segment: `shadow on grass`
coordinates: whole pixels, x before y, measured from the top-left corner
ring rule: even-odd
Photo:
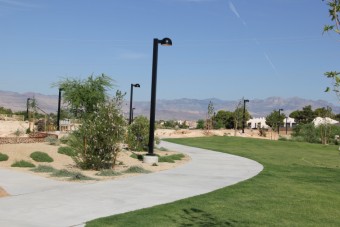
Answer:
[[[195,208],[192,208],[188,209],[182,209],[182,213],[175,217],[171,216],[166,216],[170,219],[178,226],[184,227],[185,226],[232,226],[236,226],[237,222],[238,221],[232,220],[227,221],[225,220],[220,220],[209,213],[205,211]]]

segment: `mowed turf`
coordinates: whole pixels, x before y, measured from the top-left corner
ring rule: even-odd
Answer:
[[[257,161],[263,165],[264,169],[260,174],[249,180],[206,194],[159,206],[95,220],[85,226],[214,226],[340,226],[340,155],[337,147],[285,141],[275,141],[229,137],[209,137],[207,138],[169,139],[168,141],[186,145],[204,148],[246,157]]]

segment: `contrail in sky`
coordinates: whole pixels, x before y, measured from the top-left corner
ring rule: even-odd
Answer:
[[[248,31],[249,31],[247,24],[242,18],[238,11],[232,2],[233,1],[229,1],[229,8],[233,13],[241,22]],[[278,71],[277,71],[276,67],[273,62],[270,58],[268,54],[264,51],[263,51],[265,58],[277,75],[278,75]],[[260,47],[263,49],[261,46],[261,45],[257,39],[258,38],[254,38],[255,43]]]
[[[230,10],[234,13],[239,20],[241,20],[242,24],[245,26],[247,26],[246,22],[242,19],[236,8],[232,2],[230,0],[229,2],[229,6]]]

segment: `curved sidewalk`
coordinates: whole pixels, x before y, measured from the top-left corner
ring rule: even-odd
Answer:
[[[223,187],[231,185],[250,178],[258,174],[263,169],[262,165],[252,160],[228,154],[164,142],[162,141],[160,146],[189,155],[192,161],[177,168],[155,173],[142,175],[110,181],[97,182],[85,184],[77,183],[61,182],[32,175],[6,170],[0,170],[0,185],[13,196],[0,198],[0,226],[30,226],[35,227],[44,226],[82,226],[86,222],[101,217],[112,215],[171,202],[181,199],[207,193]]]

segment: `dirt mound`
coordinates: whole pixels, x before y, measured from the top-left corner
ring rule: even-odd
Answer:
[[[0,187],[0,197],[4,197],[9,195],[4,189]]]

